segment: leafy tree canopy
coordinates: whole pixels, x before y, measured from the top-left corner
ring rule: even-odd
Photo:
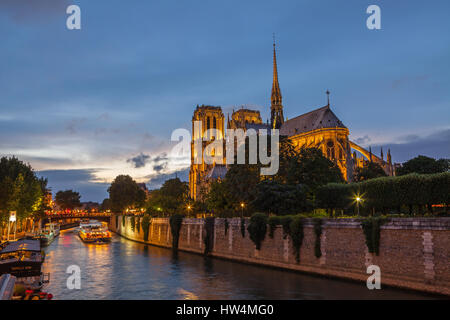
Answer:
[[[425,174],[440,173],[449,171],[450,167],[450,159],[442,159],[436,160],[432,158],[421,155],[416,157],[405,162],[401,167],[396,170],[396,174],[400,176],[405,175],[411,173]]]
[[[63,191],[58,191],[55,196],[55,201],[56,203],[61,209],[66,210],[73,210],[73,209],[81,206],[80,198],[81,198],[80,194],[77,192],[72,191],[74,190],[67,190]]]
[[[178,178],[166,180],[160,189],[154,190],[151,191],[147,205],[147,213],[154,215],[158,215],[162,213],[172,214],[179,213],[186,213],[188,209],[187,208],[189,192],[189,188],[187,183],[182,181]]]
[[[289,184],[302,184],[307,186],[313,191],[322,185],[332,182],[344,182],[341,172],[338,166],[323,155],[320,149],[314,148],[301,148],[297,156],[290,161],[287,171],[288,174],[285,181]]]
[[[258,210],[267,213],[272,213],[278,215],[282,215],[293,214],[312,209],[312,206],[307,198],[307,188],[303,185],[289,185],[280,183],[276,181],[271,181],[264,181],[258,184],[256,188],[256,193],[254,203],[254,207]]]
[[[362,168],[360,167],[356,168],[355,172],[354,173],[354,181],[358,182],[375,178],[387,176],[387,175],[381,166],[377,163],[371,162],[366,162]]]
[[[0,220],[6,221],[10,211],[16,211],[19,219],[24,218],[39,211],[43,205],[43,197],[47,182],[46,179],[38,179],[30,165],[26,164],[14,157],[10,158],[2,157],[0,160]]]
[[[144,205],[146,196],[145,191],[141,189],[137,183],[128,175],[118,175],[114,180],[111,185],[108,189],[111,208],[113,211],[120,212],[124,211],[127,208],[132,208],[141,207]]]

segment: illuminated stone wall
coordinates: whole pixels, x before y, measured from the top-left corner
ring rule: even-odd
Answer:
[[[380,256],[367,253],[365,238],[357,219],[324,220],[321,242],[322,256],[316,259],[314,248],[316,239],[311,221],[305,221],[303,244],[300,251],[300,263],[296,262],[290,237],[284,239],[281,227],[276,228],[273,239],[267,234],[260,251],[256,250],[254,244],[249,238],[248,232],[242,237],[239,218],[228,219],[229,229],[225,234],[225,219],[215,219],[213,250],[209,253],[213,256],[243,262],[300,271],[329,276],[364,281],[370,276],[366,272],[367,266],[373,264],[381,267],[381,284],[450,295],[450,218],[411,218],[393,219],[387,224],[382,226],[380,240]],[[204,240],[206,233],[203,219],[185,219],[180,232],[179,250],[203,254],[205,245]],[[149,244],[170,248],[173,240],[167,218],[152,219],[149,234]],[[122,228],[122,218],[119,216],[117,229],[114,217],[109,224],[112,230],[131,240],[143,242],[144,236],[143,230],[132,232],[130,225],[130,218],[127,218],[126,226]]]

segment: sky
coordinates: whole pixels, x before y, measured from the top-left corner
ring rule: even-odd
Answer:
[[[42,176],[47,177],[54,193],[60,190],[73,189],[81,193],[83,201],[101,201],[108,196],[107,187],[117,174],[128,174],[152,188],[158,188],[166,179],[177,176],[187,181],[189,157],[172,157],[171,133],[178,128],[191,129],[191,118],[197,103],[222,106],[224,113],[243,106],[260,110],[264,120],[269,117],[272,76],[272,36],[276,34],[278,70],[285,117],[291,118],[327,104],[325,90],[330,90],[331,108],[350,130],[350,139],[378,154],[380,147],[390,148],[394,162],[402,162],[421,154],[437,158],[450,157],[450,19],[450,2],[446,0],[424,1],[335,0],[245,1],[194,0],[190,1],[158,0],[147,1],[89,0],[0,0],[0,156],[16,156],[28,163]],[[366,9],[373,3],[381,8],[381,30],[368,30]],[[66,8],[74,4],[81,8],[81,30],[68,30]]]

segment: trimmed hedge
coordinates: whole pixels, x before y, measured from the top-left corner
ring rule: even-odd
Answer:
[[[445,204],[447,207],[450,203],[450,172],[436,174],[413,174],[397,177],[383,177],[369,180],[358,183],[342,184],[338,184],[334,183],[323,186],[318,189],[316,195],[316,203],[317,207],[330,210],[351,208],[355,203],[355,195],[361,195],[364,207],[387,214],[389,210],[398,209],[402,206],[408,206],[411,214],[413,206],[428,207],[428,211],[431,213],[432,204]]]

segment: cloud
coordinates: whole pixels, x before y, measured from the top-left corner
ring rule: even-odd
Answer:
[[[149,181],[147,182],[147,186],[151,189],[156,189],[160,188],[165,181],[177,177],[182,181],[188,181],[189,173],[189,168],[185,168],[187,169],[183,169],[170,173],[154,174],[147,177],[149,177]]]
[[[420,82],[425,81],[429,79],[429,75],[419,75],[415,76],[409,76],[397,79],[392,82],[392,87],[393,89],[397,89],[403,86],[414,83],[415,82]]]
[[[167,163],[158,164],[153,166],[153,170],[157,172],[158,173],[159,173],[165,169],[167,168],[168,163],[166,162]]]
[[[126,161],[133,164],[135,168],[140,168],[145,167],[146,163],[150,160],[151,157],[150,156],[143,153],[139,154],[139,155],[129,159]]]
[[[78,131],[79,126],[81,126],[87,119],[83,117],[84,118],[74,118],[68,121],[67,125],[66,126],[66,130],[71,134],[76,134]]]
[[[391,149],[392,158],[394,162],[404,162],[419,155],[423,155],[435,158],[450,158],[450,129],[445,129],[424,137],[420,137],[416,135],[410,135],[402,139],[406,142],[398,143],[390,143],[383,145],[384,150]]]
[[[0,12],[5,13],[10,16],[17,21],[29,21],[44,17],[62,15],[60,16],[64,17],[66,13],[66,9],[72,2],[68,0],[38,0],[40,1],[32,0],[0,0]]]
[[[355,142],[358,144],[361,144],[362,145],[367,143],[371,141],[371,138],[367,135],[364,136],[356,139],[355,138]]]
[[[108,197],[107,188],[109,187],[109,183],[102,183],[94,182],[95,178],[94,173],[98,170],[94,169],[77,169],[73,170],[52,170],[38,171],[37,175],[48,179],[48,185],[52,190],[54,196],[58,191],[70,189],[80,193],[82,197],[82,201],[90,201],[101,202],[103,199]]]

